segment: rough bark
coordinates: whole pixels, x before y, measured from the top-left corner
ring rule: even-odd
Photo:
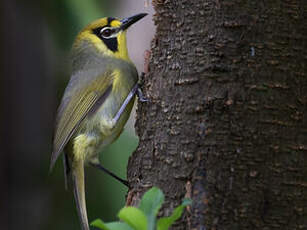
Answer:
[[[138,104],[136,129],[140,140],[139,146],[130,159],[128,167],[128,178],[132,185],[129,195],[135,205],[143,192],[153,185],[160,187],[166,195],[166,203],[161,214],[166,216],[186,196],[190,196],[194,202],[192,207],[173,229],[307,229],[307,58],[307,5],[305,1],[295,0],[274,1],[234,0],[229,1],[211,0],[177,1],[153,1],[156,12],[154,19],[157,27],[156,35],[152,43],[149,71],[145,76],[144,91],[151,103]]]

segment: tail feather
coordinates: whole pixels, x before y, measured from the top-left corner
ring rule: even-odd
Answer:
[[[71,167],[69,163],[70,163],[69,158],[68,160],[68,156],[65,152],[63,155],[63,161],[64,175],[65,185],[65,189],[68,190],[69,185],[72,185],[68,183],[71,181],[72,181],[71,176]]]
[[[74,162],[72,168],[72,176],[73,180],[74,194],[76,206],[81,224],[81,226],[82,230],[89,230],[89,226],[88,221],[86,207],[85,193],[84,174],[84,166],[83,161],[77,161],[79,162]]]

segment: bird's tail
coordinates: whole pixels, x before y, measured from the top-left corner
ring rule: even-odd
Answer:
[[[74,191],[74,194],[76,206],[80,220],[82,230],[89,230],[89,226],[88,221],[86,208],[85,193],[84,172],[84,163],[83,160],[81,160],[73,162],[72,169],[72,175]]]

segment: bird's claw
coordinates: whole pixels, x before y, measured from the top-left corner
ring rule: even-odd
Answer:
[[[139,99],[139,101],[144,102],[148,102],[149,100],[149,99],[145,97],[140,87],[138,87],[137,90],[137,92],[136,92]]]

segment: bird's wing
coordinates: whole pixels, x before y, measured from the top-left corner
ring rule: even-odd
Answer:
[[[61,104],[59,108],[57,117],[53,145],[53,149],[50,166],[51,171],[58,157],[64,148],[67,143],[86,116],[90,114],[95,112],[104,102],[112,90],[112,83],[115,75],[109,72],[102,75],[100,75],[87,82],[84,80],[88,76],[84,76],[85,72],[82,77],[78,76],[76,79],[72,78],[64,94]],[[79,87],[77,86],[82,85],[82,87],[77,88]],[[83,84],[80,83],[81,80]]]

